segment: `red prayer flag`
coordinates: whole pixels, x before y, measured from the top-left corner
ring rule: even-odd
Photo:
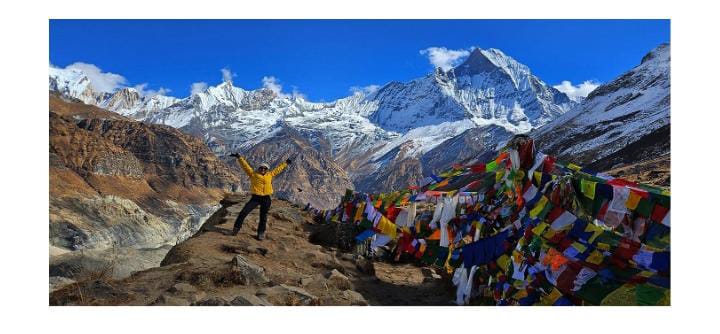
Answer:
[[[657,223],[661,223],[665,217],[669,209],[657,204],[656,204],[652,212],[651,219]]]
[[[551,223],[561,215],[565,210],[561,208],[563,207],[556,206],[550,211],[546,218],[547,221],[551,222]]]
[[[486,170],[486,165],[483,163],[479,164],[477,164],[470,167],[471,171],[474,173],[484,173]]]
[[[554,156],[547,155],[544,161],[542,172],[548,174],[552,173],[556,160]]]

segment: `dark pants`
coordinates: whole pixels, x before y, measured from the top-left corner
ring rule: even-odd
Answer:
[[[267,218],[267,214],[271,205],[271,196],[266,196],[252,195],[251,199],[247,202],[239,214],[234,224],[234,229],[240,229],[247,215],[259,205],[260,207],[260,213],[258,229],[257,228],[258,233],[263,233],[266,228]]]

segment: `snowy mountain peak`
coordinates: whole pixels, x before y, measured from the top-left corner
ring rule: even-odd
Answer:
[[[464,62],[454,68],[453,71],[456,76],[471,76],[483,73],[486,73],[494,71],[498,69],[498,66],[490,60],[490,59],[483,50],[479,48],[475,48],[466,59]]]
[[[136,89],[125,87],[127,88],[122,88],[115,92],[108,100],[104,102],[101,106],[107,109],[115,111],[122,110],[133,110],[142,102],[141,97],[139,93]]]
[[[641,59],[641,65],[649,61],[660,62],[664,62],[669,60],[670,56],[670,43],[663,43],[649,52]]]
[[[66,69],[56,68],[51,66],[49,69],[49,89],[60,93],[65,96],[78,99],[88,104],[94,104],[96,101],[92,86],[89,79],[81,70],[75,69]]]
[[[494,81],[506,76],[511,80],[513,85],[516,89],[523,90],[530,89],[531,77],[532,75],[530,69],[525,65],[518,62],[498,49],[491,48],[486,50],[475,48],[463,63],[452,69],[454,75],[459,78],[465,76],[464,82],[472,81],[474,76],[491,77],[495,77]],[[475,79],[476,83],[484,79]]]

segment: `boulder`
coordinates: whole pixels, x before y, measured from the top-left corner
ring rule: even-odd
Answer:
[[[230,305],[235,306],[272,306],[268,302],[254,295],[247,293],[242,293],[234,298],[230,303]]]
[[[300,279],[300,285],[304,287],[311,284],[314,281],[312,277],[304,277]]]
[[[362,257],[360,257],[354,261],[358,270],[364,274],[374,276],[375,274],[375,270],[374,265],[371,261],[366,259]]]
[[[233,270],[238,270],[241,277],[241,283],[245,285],[256,284],[263,284],[269,282],[269,279],[265,275],[264,268],[250,262],[241,255],[236,255],[231,262],[233,266]]]
[[[170,295],[171,294],[163,294],[153,302],[153,305],[164,306],[187,306],[192,305],[190,301],[186,299]]]
[[[344,275],[337,270],[333,269],[325,275],[330,285],[335,287],[340,290],[346,290],[352,288],[351,283],[347,276]]]
[[[350,305],[357,306],[367,306],[369,305],[366,299],[359,293],[355,291],[351,290],[345,290],[341,293],[345,299],[349,300],[350,304]]]
[[[182,282],[174,285],[167,290],[173,297],[185,299],[191,303],[195,303],[205,298],[207,294],[203,291],[199,290],[194,286],[187,283]]]
[[[198,291],[196,287],[190,284],[186,283],[178,283],[174,285],[167,291],[174,293],[194,293]]]
[[[274,305],[285,305],[292,306],[301,305],[305,306],[310,305],[316,305],[319,299],[302,288],[281,284],[272,287],[260,289],[255,295]]]
[[[329,281],[321,274],[317,274],[313,276],[301,279],[301,286],[305,289],[309,291],[318,292],[329,291]]]
[[[424,277],[433,277],[431,276],[436,273],[435,272],[432,268],[427,267],[423,267],[422,269],[421,267],[421,271]]]
[[[51,276],[49,280],[49,286],[50,292],[52,292],[60,289],[68,285],[75,283],[76,281],[72,279],[60,276]]]
[[[229,306],[230,304],[227,300],[217,297],[213,297],[204,299],[191,304],[194,306]]]

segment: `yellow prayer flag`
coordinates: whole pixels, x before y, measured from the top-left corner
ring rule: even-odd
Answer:
[[[356,214],[354,218],[354,221],[358,221],[362,219],[362,216],[364,212],[365,206],[365,202],[363,202],[359,204],[356,210]]]
[[[558,232],[552,229],[548,229],[548,231],[547,229],[543,235],[544,238],[549,240],[553,238],[557,233]]]
[[[590,199],[594,199],[596,186],[597,182],[589,181],[583,179],[582,181],[581,179],[581,190],[584,195]]]
[[[653,271],[645,270],[637,274],[638,275],[644,277],[648,277],[646,278],[652,277],[655,273]]]
[[[597,248],[602,250],[609,251],[610,249],[610,245],[608,244],[599,242],[596,246]]]
[[[592,232],[593,234],[587,241],[591,243],[593,243],[596,238],[603,232],[602,228],[592,223],[588,223],[585,229],[585,232]]]
[[[579,251],[581,253],[586,252],[584,251],[588,248],[586,246],[582,244],[577,242],[573,242],[572,247]]]
[[[384,216],[381,216],[380,220],[378,224],[378,229],[384,234],[388,235],[391,239],[395,239],[397,234],[397,226]]]
[[[572,163],[568,163],[567,168],[568,168],[577,172],[581,170],[582,169],[581,167],[577,165]]]
[[[534,177],[538,185],[540,185],[542,177],[542,173],[538,171],[535,171],[533,174]]]
[[[548,202],[549,201],[547,197],[543,195],[536,205],[529,213],[530,217],[533,218],[537,218],[537,216],[541,213]]]
[[[628,198],[626,202],[626,206],[628,209],[635,210],[637,207],[642,197],[637,193],[633,191],[630,191]]]
[[[510,259],[510,258],[508,255],[504,254],[503,255],[499,257],[496,261],[497,265],[498,263],[498,268],[504,272],[506,272],[509,265]]]
[[[542,295],[541,300],[541,305],[549,306],[554,304],[561,296],[562,298],[562,294],[558,289],[554,288],[553,288],[551,292],[547,295]]]
[[[535,228],[532,229],[532,232],[536,235],[542,235],[542,234],[544,231],[549,225],[543,222],[543,223],[538,224]]]
[[[520,280],[516,280],[513,284],[513,286],[519,291],[514,294],[513,298],[517,300],[525,297],[528,295],[527,290],[522,288],[525,283],[525,282]]]
[[[602,263],[604,257],[603,257],[602,253],[596,250],[593,250],[586,259],[585,261],[592,264],[598,265]]]

